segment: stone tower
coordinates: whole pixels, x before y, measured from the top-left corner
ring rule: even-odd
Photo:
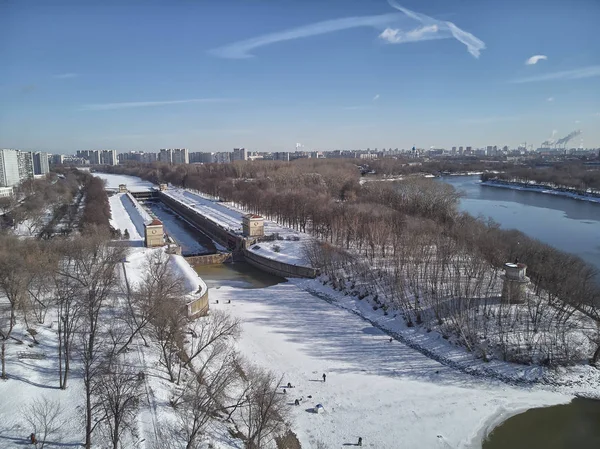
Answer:
[[[159,219],[154,218],[150,223],[145,224],[145,247],[155,247],[164,245],[164,233],[163,224]]]
[[[248,237],[255,237],[264,236],[264,220],[262,216],[251,214],[247,214],[242,217],[243,236]]]
[[[527,265],[520,263],[504,263],[505,274],[500,277],[504,280],[501,300],[506,303],[510,304],[521,303],[525,302],[526,296],[526,286],[530,281],[526,274]]]

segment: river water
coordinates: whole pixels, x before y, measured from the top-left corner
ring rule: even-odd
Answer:
[[[494,430],[489,437],[483,444],[483,449],[600,449],[600,403],[594,400],[577,398],[569,404],[545,408],[532,409],[519,415],[510,418]]]
[[[493,219],[506,229],[516,229],[564,251],[573,253],[600,269],[600,204],[545,194],[479,185],[479,176],[449,176],[438,179],[453,186],[465,195],[460,202],[460,209],[475,216],[482,215]]]

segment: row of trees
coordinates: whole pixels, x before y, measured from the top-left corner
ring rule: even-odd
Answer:
[[[109,244],[106,228],[87,225],[81,236],[48,240],[19,239],[11,235],[0,235],[0,296],[7,300],[0,302],[0,336],[3,380],[10,378],[10,367],[6,367],[6,347],[9,342],[31,338],[38,344],[35,329],[49,318],[56,324],[58,368],[57,383],[62,390],[68,388],[75,368],[81,374],[85,392],[83,402],[86,447],[91,447],[94,441],[106,441],[115,449],[131,442],[136,431],[136,418],[140,401],[147,400],[143,370],[132,349],[157,352],[161,370],[172,385],[170,402],[175,418],[158,427],[158,447],[197,448],[211,419],[233,419],[250,447],[260,447],[286,426],[287,406],[278,392],[280,380],[271,373],[251,366],[233,350],[232,342],[240,335],[240,322],[218,311],[191,323],[186,317],[183,286],[185,282],[172,273],[167,254],[153,252],[146,262],[140,282],[130,286],[121,279],[127,248]],[[57,404],[37,401],[27,408],[25,414],[42,440],[58,414]]]
[[[566,189],[573,189],[578,191],[585,192],[589,189],[596,193],[600,193],[600,168],[586,165],[579,162],[567,162],[553,165],[549,167],[520,166],[508,167],[500,173],[494,174],[488,173],[482,174],[482,180],[485,181],[492,179],[496,179],[506,181],[527,183],[532,182],[539,184],[544,184]]]
[[[72,212],[68,207],[78,198],[81,178],[70,172],[64,178],[52,173],[41,179],[31,179],[25,181],[15,188],[14,194],[10,197],[0,198],[0,212],[10,217],[7,221],[12,222],[13,226],[24,223],[30,236],[38,236],[50,223],[59,221],[66,215]]]
[[[458,195],[451,186],[427,179],[410,177],[398,183],[381,182],[359,183],[359,173],[352,161],[309,161],[286,163],[247,162],[190,166],[145,165],[110,168],[115,171],[173,183],[200,190],[301,231],[309,232],[335,250],[343,249],[345,256],[328,268],[331,255],[323,256],[323,251],[312,251],[312,263],[326,272],[337,282],[351,275],[357,285],[363,284],[379,302],[376,306],[398,310],[410,326],[416,324],[438,329],[446,338],[456,338],[459,343],[486,359],[498,356],[523,363],[567,364],[588,356],[597,361],[600,356],[597,346],[599,314],[600,294],[594,269],[577,257],[558,251],[518,232],[501,230],[497,224],[457,212]],[[525,307],[500,303],[502,265],[516,259],[527,263],[533,287]]]

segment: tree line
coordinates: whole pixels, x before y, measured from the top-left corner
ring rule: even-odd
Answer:
[[[482,181],[492,180],[513,181],[524,183],[528,183],[533,182],[537,184],[544,184],[566,189],[572,189],[586,193],[588,189],[600,194],[600,167],[589,166],[579,162],[568,162],[566,163],[560,163],[547,167],[523,166],[518,166],[508,167],[500,173],[485,173],[481,175]]]
[[[427,179],[410,177],[400,182],[371,182],[361,185],[359,172],[353,160],[301,160],[289,163],[277,162],[245,162],[185,166],[139,165],[109,167],[110,171],[138,176],[154,182],[170,182],[176,185],[199,190],[295,229],[310,233],[321,242],[307,251],[314,266],[320,268],[338,288],[340,283],[354,285],[354,294],[376,298],[374,307],[394,310],[409,324],[436,330],[486,360],[496,357],[521,363],[568,364],[589,358],[595,363],[599,358],[600,288],[595,268],[576,256],[562,252],[514,230],[503,230],[494,222],[457,212],[459,194],[449,185]],[[499,301],[502,288],[503,264],[516,260],[527,263],[531,286],[525,305],[507,305]]]
[[[218,419],[235,428],[248,447],[259,448],[287,428],[287,406],[280,392],[281,378],[246,361],[234,350],[233,342],[240,336],[240,323],[228,315],[217,311],[195,321],[188,320],[185,311],[185,281],[173,274],[167,253],[151,252],[142,268],[142,279],[132,285],[123,281],[128,248],[111,242],[107,228],[88,224],[79,235],[59,236],[49,240],[19,238],[9,233],[0,234],[0,378],[10,382],[14,349],[7,358],[7,347],[30,341],[34,345],[43,343],[57,357],[56,384],[60,389],[68,389],[75,378],[84,384],[81,406],[86,448],[102,443],[114,449],[131,446],[138,431],[136,421],[141,401],[148,401],[145,379],[148,374],[139,363],[137,350],[157,355],[159,373],[168,379],[169,405],[173,414],[156,428],[156,448],[199,448],[211,420]],[[23,409],[24,418],[32,427],[40,447],[60,428],[61,407],[59,402],[35,399]],[[50,324],[57,340],[43,341],[35,329]]]

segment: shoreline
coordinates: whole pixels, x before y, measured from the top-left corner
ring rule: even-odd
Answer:
[[[532,192],[557,196],[593,203],[600,204],[600,196],[588,196],[572,192],[568,192],[554,189],[554,188],[537,185],[532,185],[531,187],[525,186],[520,183],[514,183],[507,181],[497,182],[499,181],[481,181],[480,185],[484,186]]]

